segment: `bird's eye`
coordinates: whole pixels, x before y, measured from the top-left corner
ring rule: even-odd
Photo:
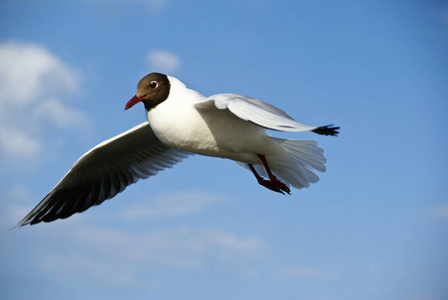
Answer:
[[[151,81],[149,85],[151,88],[156,88],[158,85],[157,81]]]

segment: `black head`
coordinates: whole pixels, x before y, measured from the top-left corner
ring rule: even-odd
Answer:
[[[167,99],[169,95],[170,89],[170,83],[168,78],[166,75],[159,73],[150,73],[144,77],[140,80],[137,86],[137,93],[132,99],[128,101],[125,107],[125,111],[140,101],[144,103],[146,109],[149,110],[153,108]]]

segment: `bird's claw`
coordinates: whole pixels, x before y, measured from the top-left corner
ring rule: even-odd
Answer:
[[[284,195],[285,193],[283,192],[285,192],[290,195],[290,189],[287,185],[280,181],[276,179],[272,180],[268,180],[262,179],[263,180],[259,181],[259,184],[273,191],[280,193]]]

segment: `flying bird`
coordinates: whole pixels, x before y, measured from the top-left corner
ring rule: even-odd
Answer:
[[[24,218],[16,226],[46,222],[67,218],[76,213],[82,212],[111,198],[140,179],[145,179],[156,174],[163,169],[170,167],[192,154],[231,159],[252,172],[260,185],[279,193],[290,193],[290,187],[301,189],[320,180],[314,171],[325,172],[326,159],[315,141],[283,139],[270,136],[265,129],[290,132],[310,131],[322,135],[337,136],[339,128],[332,125],[313,127],[298,122],[281,110],[263,101],[237,94],[218,94],[208,97],[188,88],[179,79],[159,73],[150,73],[138,82],[136,95],[125,104],[125,111],[141,101],[144,105],[147,121],[129,130],[99,144],[79,158],[68,172],[46,197]]]

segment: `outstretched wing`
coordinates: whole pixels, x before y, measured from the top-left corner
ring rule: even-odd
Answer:
[[[79,158],[70,170],[47,196],[20,222],[15,227],[42,222],[48,222],[69,217],[75,213],[82,212],[92,206],[101,204],[104,200],[109,199],[121,192],[128,186],[136,182],[140,179],[145,179],[164,169],[172,166],[187,157],[190,153],[173,149],[165,145],[156,137],[148,123],[144,122],[125,132],[99,144]]]
[[[284,111],[258,99],[236,94],[217,94],[209,97],[205,100],[196,104],[197,109],[208,109],[212,108],[227,109],[241,119],[252,122],[262,127],[275,130],[296,132],[305,131],[312,131],[319,134],[330,135],[337,135],[339,127],[331,127],[332,125],[316,127],[311,126],[298,122],[288,115]]]

